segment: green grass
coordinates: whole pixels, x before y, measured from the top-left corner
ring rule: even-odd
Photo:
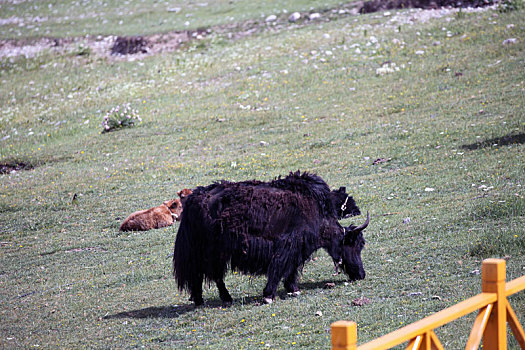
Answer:
[[[506,12],[489,11],[437,19],[411,25],[380,15],[342,16],[337,20],[281,30],[265,30],[234,42],[217,33],[198,44],[191,42],[182,50],[131,62],[104,59],[91,52],[81,55],[44,52],[33,58],[0,58],[0,164],[27,164],[29,169],[0,175],[0,347],[5,348],[238,348],[330,348],[330,323],[342,319],[357,321],[360,344],[431,314],[481,292],[480,270],[482,258],[507,257],[507,279],[525,275],[524,136],[525,132],[524,9]],[[229,274],[226,283],[235,301],[231,307],[221,306],[215,286],[204,288],[205,307],[194,309],[186,294],[179,293],[171,276],[171,253],[178,226],[132,234],[118,232],[119,223],[133,211],[161,204],[182,188],[208,184],[216,180],[270,179],[298,169],[316,172],[334,188],[345,185],[362,210],[372,215],[363,256],[367,279],[347,285],[343,276],[332,276],[332,261],[324,251],[305,266],[300,284],[303,294],[297,298],[287,298],[281,285],[274,305],[260,305],[265,278]],[[203,9],[194,4],[187,7],[207,15],[190,17],[195,27],[222,24],[221,8],[230,8],[237,20],[256,19],[286,7],[289,13],[322,5],[264,4],[216,2]],[[34,5],[50,18],[88,13],[95,3],[67,7],[65,3],[23,2],[16,5],[2,3],[2,18],[34,16]],[[144,120],[139,126],[102,134],[101,121],[107,109],[130,102]],[[136,34],[137,28],[123,25],[122,31],[75,19],[75,25],[46,26],[51,36],[98,34]],[[464,347],[474,314],[436,330],[446,348]],[[143,16],[142,33],[181,29],[178,22],[157,25],[167,6],[145,1],[143,9],[157,5],[150,17]],[[522,292],[510,300],[523,325],[525,301]],[[401,70],[381,77],[375,74],[384,61],[393,61]],[[106,2],[113,17],[132,21],[134,14],[118,15],[120,3]],[[372,303],[359,307],[352,305],[352,300],[366,296]],[[31,28],[17,28],[26,39],[35,35]],[[8,26],[1,26],[1,37],[11,37]],[[505,38],[520,38],[515,44],[503,45]],[[334,289],[323,289],[325,282],[337,282]],[[377,157],[391,160],[373,166]],[[362,216],[341,223],[363,222]]]
[[[229,25],[233,23],[253,20],[264,21],[267,16],[274,15],[286,18],[294,11],[307,12],[316,10],[323,11],[342,4],[340,0],[318,1],[292,1],[288,0],[257,2],[242,0],[216,0],[212,2],[195,2],[179,1],[163,2],[155,0],[99,1],[89,0],[73,2],[65,0],[56,1],[44,0],[37,3],[27,1],[17,2],[7,2],[0,4],[2,17],[5,21],[0,30],[0,36],[11,39],[49,37],[59,38],[92,35],[144,35],[176,30],[193,30],[204,27]]]

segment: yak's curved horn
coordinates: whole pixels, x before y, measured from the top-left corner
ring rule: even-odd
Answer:
[[[367,218],[365,222],[361,225],[352,229],[351,233],[358,233],[363,230],[367,227],[370,221],[369,213],[367,210]]]

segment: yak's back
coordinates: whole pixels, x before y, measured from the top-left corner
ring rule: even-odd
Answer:
[[[317,175],[306,172],[300,173],[300,171],[296,171],[295,173],[291,173],[284,178],[280,178],[273,180],[270,184],[270,186],[300,194],[313,199],[317,202],[320,207],[322,214],[327,215],[332,215],[335,213],[330,196],[330,189],[326,182],[322,178]]]
[[[194,190],[193,194],[188,197],[189,202],[185,202],[185,207],[191,208],[192,206],[197,205],[201,207],[205,206],[211,217],[218,217],[225,206],[236,206],[239,211],[246,210],[245,206],[249,205],[251,201],[257,201],[262,205],[278,201],[286,205],[286,196],[294,195],[295,197],[302,196],[307,200],[313,200],[317,205],[322,216],[330,216],[335,215],[335,209],[330,198],[330,188],[322,178],[317,175],[305,172],[296,171],[283,178],[279,177],[269,182],[264,182],[255,180],[251,180],[238,182],[231,182],[223,180],[204,187],[198,187]]]

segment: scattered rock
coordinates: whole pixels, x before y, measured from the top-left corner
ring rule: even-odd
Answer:
[[[309,20],[313,20],[321,18],[321,15],[318,13],[312,13],[308,15],[309,19]]]
[[[289,16],[288,20],[293,23],[297,21],[301,18],[301,16],[299,12],[295,12],[293,13]]]
[[[335,287],[335,283],[330,282],[327,282],[326,284],[325,282],[324,289],[331,289]]]
[[[352,305],[355,306],[363,306],[369,304],[371,302],[369,298],[365,297],[360,297],[362,298],[359,298],[352,300]]]
[[[316,311],[315,315],[317,316],[321,316],[324,314],[320,311]]]
[[[503,41],[503,45],[505,45],[516,44],[517,42],[517,38],[511,38],[507,39]]]
[[[83,248],[76,248],[64,251],[67,253],[76,252],[90,251],[99,252],[105,252],[106,250],[102,248],[98,247],[87,247]]]
[[[441,300],[441,297],[436,295],[434,296],[432,296],[431,299],[434,300]]]
[[[373,161],[373,165],[377,165],[378,164],[387,162],[391,160],[391,158],[379,158]]]
[[[380,76],[393,73],[400,70],[399,69],[395,63],[391,62],[385,62],[381,67],[376,69],[376,75]]]
[[[275,15],[268,15],[270,16],[266,17],[265,22],[269,23],[271,22],[275,22],[277,20],[277,16]]]

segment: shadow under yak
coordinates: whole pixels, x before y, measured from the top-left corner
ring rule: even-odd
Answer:
[[[159,318],[177,318],[200,307],[215,308],[229,306],[228,304],[224,304],[220,299],[216,298],[208,301],[202,306],[195,307],[193,304],[161,306],[155,307],[151,307],[121,312],[111,315],[104,316],[103,319],[120,319],[131,318],[136,319]],[[324,280],[324,281],[300,283],[301,290],[312,290],[323,289],[327,283],[331,283],[340,284],[345,282],[341,280]],[[263,296],[249,296],[234,299],[233,304],[248,305],[258,305],[263,304]],[[278,294],[281,300],[292,298],[298,298],[289,296],[283,289]]]

